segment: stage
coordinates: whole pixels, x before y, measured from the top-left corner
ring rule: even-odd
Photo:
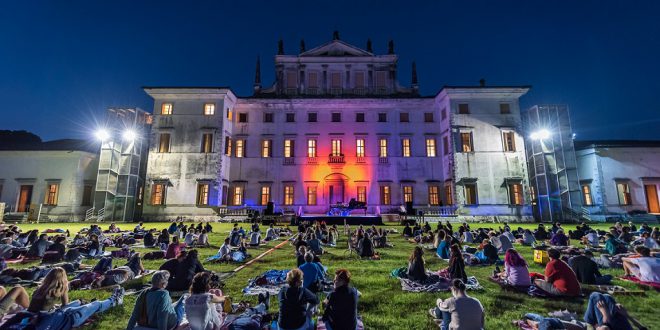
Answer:
[[[344,225],[344,221],[345,223],[351,225],[362,225],[366,226],[377,225],[381,225],[383,224],[381,216],[377,215],[349,215],[345,216],[335,215],[305,215],[297,217],[298,221],[324,222],[329,225]]]

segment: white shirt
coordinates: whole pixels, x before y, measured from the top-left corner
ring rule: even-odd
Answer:
[[[260,233],[256,232],[252,232],[250,240],[250,244],[252,245],[256,245],[260,244],[260,242],[261,238]]]
[[[187,245],[192,245],[195,237],[194,233],[190,232],[188,232],[185,237],[184,242]]]
[[[230,253],[230,248],[227,244],[223,244],[220,248],[218,252],[218,255],[222,257]]]
[[[587,234],[587,239],[590,245],[593,246],[598,246],[599,244],[599,238],[596,232],[591,232]]]
[[[468,243],[473,243],[474,239],[472,233],[469,231],[465,231],[463,234],[463,242]]]
[[[187,298],[185,302],[185,311],[186,317],[190,326],[191,330],[219,330],[222,324],[222,319],[216,308],[216,304],[212,302],[212,294],[208,293],[201,294],[194,294]]]
[[[660,249],[660,247],[656,240],[650,237],[648,237],[643,241],[644,246],[650,249]]]
[[[274,239],[278,237],[276,233],[274,228],[268,228],[266,232],[266,237],[269,241],[270,240]]]
[[[639,278],[641,281],[648,282],[660,283],[660,259],[653,257],[641,257],[639,258],[633,258],[629,259],[638,265],[640,273]]]

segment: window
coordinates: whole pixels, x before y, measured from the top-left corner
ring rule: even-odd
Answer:
[[[523,205],[524,202],[523,197],[523,193],[522,184],[518,183],[510,183],[508,189],[509,187],[509,204],[512,205]]]
[[[447,109],[445,108],[443,108],[441,112],[441,120],[445,120],[447,117]]]
[[[504,132],[502,133],[503,139],[503,143],[504,151],[507,152],[514,152],[516,151],[515,142],[515,132],[509,131],[508,132]]]
[[[203,135],[202,133],[201,152],[204,153],[212,153],[213,151],[213,134],[211,133],[204,133]]]
[[[366,203],[366,201],[367,191],[366,186],[357,186],[357,201],[360,202]]]
[[[226,109],[227,113],[227,118],[230,122],[231,121],[233,120],[233,111],[229,108]]]
[[[465,204],[468,205],[477,205],[477,188],[476,183],[467,183],[464,185],[465,199]]]
[[[172,115],[173,111],[173,104],[171,103],[163,103],[161,106],[161,115]]]
[[[318,88],[318,73],[316,72],[309,72],[308,75],[308,79],[307,84],[309,88]]]
[[[342,141],[339,139],[332,139],[331,142],[331,155],[334,156],[341,156],[342,154]]]
[[[152,186],[151,200],[151,204],[154,205],[165,205],[165,197],[166,183],[154,183]]]
[[[261,188],[260,205],[266,205],[271,201],[270,192],[270,186],[262,186]]]
[[[341,113],[337,112],[333,112],[331,115],[331,121],[334,122],[341,122]]]
[[[317,113],[311,112],[313,113],[309,113],[307,114],[308,116],[308,120],[306,121],[311,122],[317,122]]]
[[[307,157],[312,158],[316,157],[317,155],[317,141],[314,139],[309,139],[307,142],[308,146],[307,155]]]
[[[264,116],[263,121],[266,123],[272,123],[273,121],[273,113],[267,113],[269,112],[265,113],[264,112]]]
[[[405,112],[401,112],[400,114],[399,112],[400,118],[400,122],[409,122],[409,113]]]
[[[230,137],[229,136],[225,136],[225,155],[227,156],[231,156],[232,154],[232,141]]]
[[[402,157],[411,157],[411,153],[410,140],[409,138],[403,138],[402,141]]]
[[[364,157],[365,155],[365,140],[361,138],[356,140],[356,156],[359,157]]]
[[[272,140],[262,140],[262,151],[261,155],[263,158],[267,158],[272,157]]]
[[[426,151],[427,157],[436,157],[436,143],[435,138],[427,138],[426,141]]]
[[[403,186],[403,195],[404,203],[413,202],[413,187],[411,186]]]
[[[500,105],[499,103],[500,113],[503,114],[510,114],[511,112],[510,108],[510,104],[508,103],[501,103]]]
[[[443,139],[443,151],[444,155],[448,155],[450,151],[449,150],[449,143],[448,136],[443,136],[442,141]]]
[[[385,71],[376,71],[375,80],[375,86],[378,88],[385,88],[386,86],[386,80],[387,72]]]
[[[315,186],[310,186],[308,187],[307,188],[307,205],[316,205],[317,203],[317,187]]]
[[[378,122],[387,122],[387,113],[378,113]]]
[[[629,184],[627,183],[620,182],[618,183],[617,184],[617,191],[619,203],[621,205],[631,205],[632,203]]]
[[[583,196],[583,202],[585,206],[591,206],[593,205],[593,201],[591,192],[590,185],[588,184],[582,184],[581,187],[582,194]]]
[[[384,185],[380,187],[380,204],[383,205],[390,205],[391,203],[391,195],[390,186]]]
[[[460,135],[461,140],[462,152],[472,152],[474,151],[473,146],[472,136],[472,132],[461,132]]]
[[[233,190],[233,197],[232,199],[233,205],[238,206],[242,205],[243,201],[243,187],[241,186],[235,186]]]
[[[209,205],[209,193],[210,185],[207,183],[199,183],[197,189],[197,205],[200,206],[204,206]]]
[[[240,139],[239,139],[235,141],[235,157],[240,158],[246,157],[245,156],[245,142],[247,141]]]
[[[295,113],[286,113],[286,122],[295,122]]]
[[[169,153],[170,151],[170,136],[172,136],[168,133],[161,133],[159,137],[159,149],[158,149],[160,153]]]
[[[229,196],[228,193],[228,186],[224,185],[222,187],[222,194],[221,201],[221,205],[227,205]]]
[[[239,113],[238,118],[238,122],[243,123],[247,123],[248,121],[248,114],[246,113]]]
[[[365,83],[365,76],[364,72],[360,71],[356,72],[355,73],[355,87],[358,88],[364,88],[366,84]]]
[[[428,192],[429,204],[435,206],[440,205],[439,187],[433,185],[428,187]]]
[[[451,181],[447,181],[444,186],[445,190],[445,199],[446,205],[452,205],[454,204],[453,197],[453,184]]]
[[[294,199],[294,187],[291,185],[287,185],[285,186],[284,187],[284,205],[293,205]]]
[[[388,154],[387,149],[387,139],[383,138],[382,138],[380,139],[379,140],[379,157],[383,158],[387,157]]]
[[[333,89],[339,89],[342,87],[341,84],[341,73],[339,72],[332,72],[330,76],[330,87]]]
[[[211,103],[207,103],[205,104],[204,105],[204,115],[210,116],[215,114],[215,104]]]
[[[285,139],[284,142],[284,157],[288,158],[291,157],[295,157],[294,152],[294,144],[295,146],[294,140],[290,139]]]
[[[434,121],[434,114],[431,112],[428,112],[424,113],[424,122],[429,123],[435,122]]]
[[[297,86],[297,71],[296,71],[291,70],[286,72],[286,85],[288,89],[295,89]]]
[[[461,114],[468,114],[470,113],[469,109],[469,105],[464,103],[465,104],[458,104],[458,113]]]
[[[365,122],[365,114],[363,112],[360,112],[356,113],[356,122]]]
[[[92,198],[94,190],[94,186],[90,184],[86,184],[85,186],[84,184],[83,190],[81,206],[92,206]],[[1,184],[0,186],[0,191],[1,189]]]
[[[58,196],[59,184],[55,183],[48,183],[47,186],[46,196],[45,203],[43,204],[53,206],[57,205],[58,201]]]

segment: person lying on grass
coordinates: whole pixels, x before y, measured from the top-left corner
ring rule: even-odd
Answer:
[[[637,257],[623,258],[623,265],[625,276],[634,276],[640,280],[640,281],[654,283],[660,283],[660,259],[655,257],[650,257],[650,249],[644,246],[637,246],[635,249]]]
[[[482,304],[475,298],[468,296],[466,292],[466,287],[463,281],[459,279],[453,279],[451,287],[452,297],[445,300],[438,298],[435,307],[429,310],[429,314],[436,320],[442,330],[452,329],[483,329],[485,322],[485,316]]]

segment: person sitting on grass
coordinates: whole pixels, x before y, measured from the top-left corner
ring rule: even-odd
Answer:
[[[185,259],[178,263],[176,268],[172,276],[173,280],[169,282],[168,287],[167,285],[168,290],[177,291],[182,291],[186,290],[190,287],[193,278],[197,273],[205,271],[205,270],[198,258],[198,251],[193,249],[189,251]]]
[[[582,255],[574,256],[569,259],[568,263],[575,273],[580,283],[586,284],[607,285],[611,284],[612,276],[608,274],[604,275],[601,274],[598,268],[598,264],[593,259],[593,252],[587,249]]]
[[[208,239],[208,234],[206,230],[202,229],[198,238],[195,245],[199,247],[209,247],[210,245]]]
[[[438,242],[438,244],[436,252],[437,256],[442,259],[449,259],[449,251],[451,244],[451,235],[450,235],[445,231],[443,230],[438,232],[437,236]]]
[[[191,227],[184,237],[184,244],[186,244],[186,246],[191,246],[195,245],[197,237],[196,233],[195,235],[195,230]]]
[[[159,270],[165,270],[172,274],[174,273],[176,269],[178,264],[184,260],[187,256],[188,252],[186,251],[182,251],[176,256],[178,257],[174,258],[168,260],[159,267]]]
[[[352,330],[357,329],[358,325],[357,305],[360,292],[350,285],[351,273],[346,269],[339,269],[335,272],[334,285],[334,289],[323,302],[324,307],[324,313],[322,318],[327,330],[342,329]]]
[[[409,261],[406,275],[408,279],[419,282],[423,282],[428,278],[425,267],[425,262],[423,256],[423,249],[419,246],[415,246],[411,255],[409,258]]]
[[[509,238],[502,234],[499,235],[493,231],[492,230],[489,234],[490,243],[497,249],[497,253],[500,254],[504,254],[508,249],[513,248],[513,245]]]
[[[580,295],[581,291],[580,285],[576,275],[570,267],[570,266],[560,259],[561,255],[557,249],[552,248],[547,251],[550,259],[545,269],[545,280],[541,279],[535,279],[534,284],[542,290],[549,294],[556,296],[576,296]]]
[[[185,244],[179,243],[179,238],[176,236],[172,236],[172,241],[167,248],[165,255],[165,258],[168,259],[175,258],[181,251],[185,246]]]
[[[660,284],[660,259],[655,257],[650,257],[650,249],[644,246],[635,246],[635,251],[638,255],[638,257],[628,258],[623,258],[623,268],[626,276],[634,276],[641,281]]]
[[[307,241],[307,245],[309,249],[312,252],[317,255],[319,255],[323,254],[323,250],[321,246],[321,242],[314,233],[311,233],[309,237],[311,237]]]
[[[505,253],[504,262],[504,272],[497,274],[500,279],[504,281],[507,285],[519,287],[527,287],[531,285],[531,281],[527,263],[521,255],[514,249],[510,249]]]
[[[569,246],[570,244],[569,238],[565,234],[563,230],[564,229],[559,229],[552,237],[550,241],[550,245],[555,246]]]
[[[642,244],[646,247],[652,250],[656,250],[660,249],[660,244],[658,244],[657,240],[651,237],[651,234],[647,232],[643,232],[645,233],[642,233],[640,238],[639,240],[640,244]]]
[[[629,252],[628,251],[626,244],[620,241],[611,233],[607,233],[605,236],[605,248],[610,256],[614,256],[618,254],[621,254]]]
[[[449,273],[451,279],[459,279],[463,281],[463,283],[467,283],[467,276],[465,270],[465,264],[462,253],[458,245],[454,243],[450,248],[450,252],[449,265],[447,269]]]
[[[522,234],[522,238],[516,239],[516,242],[521,244],[525,246],[530,246],[536,243],[537,242],[533,234],[529,229],[525,229]]]
[[[327,245],[332,247],[336,247],[337,243],[338,232],[336,228],[337,227],[331,227],[328,232]]]
[[[40,238],[34,242],[29,248],[26,254],[26,257],[31,257],[35,258],[37,257],[42,258],[45,253],[48,247],[50,246],[51,242],[48,241],[48,238],[47,234],[42,234],[38,237]],[[98,239],[97,242],[98,244]]]
[[[459,279],[453,279],[451,287],[452,297],[443,301],[440,297],[437,300],[436,307],[429,310],[430,315],[439,323],[442,330],[453,329],[475,329],[473,330],[483,329],[485,324],[485,316],[482,304],[476,299],[467,295],[465,283]]]
[[[402,234],[404,237],[409,238],[413,237],[413,233],[412,228],[408,225],[410,224],[406,222],[405,226],[403,230]]]
[[[490,264],[496,263],[499,259],[497,248],[491,244],[491,243],[489,239],[484,239],[480,247],[483,257],[484,258],[479,258],[482,262]]]
[[[303,272],[299,269],[293,269],[287,273],[286,279],[286,283],[280,291],[278,296],[280,309],[279,311],[278,324],[279,329],[284,330],[295,330],[300,329],[309,330],[313,329],[313,324],[311,318],[311,311],[319,302],[317,296],[309,290],[303,287]]]
[[[30,303],[29,297],[25,289],[20,286],[16,286],[8,290],[0,285],[0,315],[5,315],[12,310],[13,305],[17,305],[21,309],[27,309]]]
[[[211,273],[207,272],[203,272],[195,274],[190,289],[190,295],[185,301],[185,314],[191,330],[213,330],[220,329],[223,322],[222,313],[219,313],[216,304],[223,304],[226,298],[217,290],[211,290]]]
[[[64,269],[60,267],[54,267],[45,277],[42,283],[34,292],[32,298],[28,307],[28,311],[32,312],[49,311],[59,302],[60,302],[62,306],[69,304],[69,298],[68,294],[69,290],[69,283],[67,279],[67,275]]]
[[[250,244],[249,242],[250,247],[258,247],[261,243],[261,235],[258,229],[256,231],[252,231],[250,234]]]
[[[314,254],[310,252],[306,252],[304,256],[305,262],[298,268],[303,272],[304,276],[303,287],[315,293],[320,293],[325,271],[319,263],[314,262]]]
[[[170,274],[166,271],[156,271],[151,280],[151,288],[144,290],[138,297],[127,325],[126,330],[132,330],[137,326],[161,330],[171,330],[178,326],[181,322],[184,316],[184,301],[188,294],[184,294],[176,303],[172,303],[169,292],[165,289],[168,285]]]
[[[357,250],[359,256],[365,258],[371,258],[375,256],[375,252],[372,240],[369,236],[369,234],[365,234],[359,241],[358,244],[356,251]]]
[[[462,242],[470,244],[474,242],[474,238],[472,232],[469,230],[465,230],[462,235],[461,238]],[[465,227],[460,227],[463,228]]]
[[[543,224],[539,224],[537,228],[537,230],[535,230],[534,235],[537,241],[543,241],[547,239],[548,237],[548,232],[547,232],[545,227]]]
[[[584,237],[582,238],[583,244],[587,245],[591,247],[599,247],[600,245],[600,239],[596,231],[592,229],[588,231]]]
[[[270,225],[266,232],[266,236],[264,240],[267,241],[277,240],[279,237],[279,236],[276,231],[273,224],[270,224]]]

